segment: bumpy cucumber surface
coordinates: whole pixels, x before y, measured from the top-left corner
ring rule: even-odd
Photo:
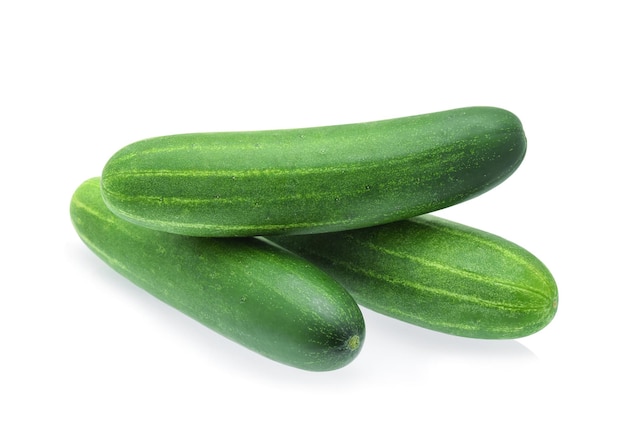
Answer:
[[[149,228],[193,236],[245,236],[339,231],[387,223],[440,209],[470,199],[501,183],[519,166],[526,152],[526,138],[521,124],[516,116],[505,110],[489,107],[472,107],[423,115],[373,122],[322,127],[268,131],[184,134],[153,138],[137,142],[123,148],[111,157],[102,171],[102,191],[105,202],[114,213],[129,221]]]
[[[223,335],[265,356],[285,364],[307,370],[320,371],[337,369],[351,362],[360,351],[364,337],[364,320],[358,305],[341,285],[306,260],[256,238],[207,238],[182,236],[146,229],[122,220],[110,212],[102,201],[99,178],[94,178],[83,183],[73,195],[70,212],[74,227],[85,244],[112,268],[158,298]]]
[[[527,336],[545,327],[553,318],[557,309],[558,295],[555,280],[542,262],[521,247],[495,235],[430,215],[426,215],[395,223],[352,231],[313,235],[268,237],[272,241],[305,257],[318,265],[342,283],[360,304],[375,311],[433,330],[461,336],[490,339],[506,339]]]

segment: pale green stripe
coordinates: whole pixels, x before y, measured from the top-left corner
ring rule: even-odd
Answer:
[[[129,237],[133,236],[132,232],[127,228],[125,222],[122,221],[115,218],[112,213],[107,212],[103,212],[90,206],[75,198],[72,202],[76,207],[81,209],[85,212],[95,217],[100,221],[111,225]],[[109,265],[112,267],[120,270],[127,274],[131,274],[131,271],[120,261],[107,253],[98,245],[91,240],[79,230],[77,228],[77,233],[83,242],[95,253]],[[140,279],[141,282],[146,282],[146,279]],[[134,272],[133,277],[138,278]]]
[[[136,195],[130,195],[115,191],[105,190],[107,194],[111,196],[117,201],[127,202],[131,203],[135,202],[169,205],[167,204],[195,206],[215,204],[219,205],[240,203],[238,204],[246,204],[254,205],[262,203],[267,204],[275,204],[279,202],[302,200],[321,200],[327,203],[341,203],[344,198],[348,197],[357,196],[367,193],[369,190],[365,187],[364,189],[347,193],[332,192],[328,191],[317,191],[308,193],[296,192],[278,197],[274,197],[268,199],[261,197],[247,197],[239,195],[235,196],[231,195],[225,196],[218,194],[204,196],[206,197],[178,196]]]
[[[103,212],[92,207],[75,198],[72,202],[75,206],[79,208],[102,221],[112,225],[118,229],[125,232],[128,236],[133,234],[129,231],[125,224],[119,221],[112,213],[108,212]]]
[[[420,221],[417,218],[417,222],[426,226],[443,231],[448,233],[489,247],[504,254],[519,264],[526,267],[540,279],[544,281],[547,285],[551,284],[544,274],[538,270],[536,266],[532,264],[528,260],[521,257],[519,255],[491,240],[477,236],[469,232],[451,228],[447,226],[443,225],[434,224],[427,221]],[[547,294],[542,296],[547,299]]]
[[[72,202],[75,206],[80,208],[84,211],[95,217],[99,218],[99,219],[112,224],[116,224],[117,222],[109,216],[103,213],[99,210],[94,209],[90,206],[75,198]]]
[[[412,162],[421,155],[428,155],[432,152],[416,152],[418,153],[404,155],[403,157],[362,161],[356,161],[342,164],[307,167],[295,165],[291,168],[287,167],[244,169],[194,169],[176,170],[164,169],[130,170],[108,171],[106,177],[140,177],[144,176],[159,177],[230,177],[236,179],[237,177],[264,176],[303,175],[340,173],[348,171],[361,170],[366,170],[403,164]],[[453,148],[439,148],[431,153],[437,155],[446,153]],[[456,160],[457,156],[461,156],[464,152],[460,151],[448,158],[448,162]],[[442,162],[432,163],[433,166],[441,167]]]
[[[152,177],[229,177],[235,179],[239,177],[263,176],[304,175],[335,172],[349,170],[360,166],[356,163],[353,163],[344,165],[331,167],[331,166],[308,168],[299,167],[295,168],[237,169],[193,169],[179,170],[161,169],[139,170],[117,171],[107,173],[107,177],[143,177],[147,176]],[[374,166],[380,166],[379,163]]]
[[[414,289],[421,289],[438,295],[456,299],[466,302],[469,302],[494,309],[510,311],[518,311],[539,310],[543,309],[542,307],[530,308],[526,306],[517,307],[460,294],[444,289],[440,289],[434,288],[417,283],[398,280],[372,271],[362,269],[349,262],[335,260],[331,260],[324,256],[308,250],[307,252],[339,265],[353,272],[362,274],[391,284],[400,285]],[[386,314],[410,322],[415,322],[417,319],[423,326],[435,328],[440,331],[444,328],[450,329],[477,330],[476,326],[459,322],[437,321],[408,313],[404,309],[384,307],[379,310]],[[519,329],[525,328],[521,325]],[[515,330],[511,328],[511,333]]]
[[[117,259],[111,256],[103,250],[95,243],[88,238],[82,233],[78,232],[78,234],[82,241],[100,258],[108,265],[118,271],[122,272],[126,278],[130,278],[132,275],[133,282],[142,283],[148,284],[147,280],[138,276],[136,272],[132,272],[124,263]]]
[[[542,307],[529,308],[528,306],[517,306],[489,300],[468,295],[460,294],[447,289],[435,288],[413,281],[403,280],[396,278],[370,270],[364,269],[354,264],[347,261],[341,261],[334,259],[328,259],[334,264],[338,264],[356,273],[360,273],[374,279],[380,280],[390,284],[399,285],[413,289],[417,289],[427,291],[442,296],[493,308],[503,310],[539,310],[544,308]]]
[[[155,227],[165,228],[169,227],[182,228],[190,230],[204,231],[207,230],[225,232],[230,232],[235,234],[239,231],[247,232],[253,229],[257,231],[257,235],[269,234],[275,231],[283,231],[287,227],[290,229],[311,228],[309,227],[340,225],[351,225],[355,219],[348,219],[332,221],[306,222],[283,224],[266,224],[262,225],[256,224],[231,226],[220,223],[211,224],[206,222],[193,223],[189,222],[180,222],[164,220],[150,219],[147,222],[145,217],[127,212],[121,209],[116,208],[116,212],[121,216],[141,224],[149,224]]]
[[[483,276],[475,272],[464,269],[460,269],[450,266],[405,252],[397,251],[379,246],[364,240],[359,240],[353,237],[354,242],[378,252],[409,260],[425,266],[431,267],[441,271],[452,273],[466,278],[481,282],[485,284],[497,286],[497,285],[504,286],[510,289],[520,291],[533,293],[542,298],[548,298],[543,292],[532,288],[523,288],[504,280],[491,277]]]
[[[412,161],[410,156],[398,159],[391,159],[385,162],[371,162],[353,163],[341,166],[329,167],[283,169],[218,170],[152,170],[112,172],[104,176],[106,180],[123,177],[178,177],[185,178],[226,177],[232,179],[263,176],[306,175],[330,173],[344,173],[359,170],[365,170],[384,169],[390,166]],[[130,201],[174,202],[180,204],[198,205],[203,204],[235,202],[255,202],[254,198],[238,196],[217,197],[221,194],[199,198],[190,196],[178,197],[163,197],[155,195],[130,195],[120,192],[111,190],[105,187],[105,191],[119,200]],[[365,187],[358,191],[353,191],[349,193],[332,191],[305,193],[300,192],[272,198],[272,202],[288,200],[330,198],[340,202],[342,197],[367,193],[370,189]],[[375,182],[376,177],[372,174],[372,186],[384,188],[390,186],[388,181]],[[442,173],[425,173],[424,182],[439,178]],[[442,163],[432,163],[430,165],[441,169]],[[421,166],[419,171],[425,172],[427,166]],[[391,175],[395,178],[392,171],[386,170],[385,173]],[[399,186],[396,178],[393,186]],[[457,158],[449,158],[453,163]],[[411,179],[417,178],[412,174]],[[417,177],[418,182],[423,179]]]

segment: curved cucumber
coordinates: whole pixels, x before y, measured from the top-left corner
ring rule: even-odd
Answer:
[[[377,312],[430,329],[461,336],[490,339],[518,338],[537,332],[551,321],[557,310],[558,295],[555,281],[546,267],[534,256],[522,248],[495,235],[429,215],[385,225],[359,230],[316,235],[269,237],[270,240],[314,262],[342,283],[360,304]]]
[[[360,310],[351,296],[334,280],[310,263],[284,250],[255,238],[220,239],[182,236],[146,229],[127,222],[112,214],[103,203],[100,192],[100,179],[94,178],[83,183],[73,195],[70,212],[74,227],[85,244],[115,270],[158,298],[223,335],[271,359],[302,369],[318,371],[337,369],[349,363],[360,351],[364,336],[364,321]]]
[[[505,110],[489,107],[472,107],[423,115],[365,123],[311,128],[268,131],[184,134],[152,138],[126,146],[111,157],[102,171],[102,193],[106,204],[117,215],[129,221],[149,228],[192,236],[243,236],[340,231],[386,223],[437,210],[470,199],[501,183],[519,166],[526,152],[526,139],[520,122],[516,116]]]

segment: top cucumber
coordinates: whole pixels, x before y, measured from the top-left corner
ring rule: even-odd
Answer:
[[[508,111],[491,107],[471,107],[416,116],[364,123],[310,128],[266,131],[183,134],[153,138],[134,143],[118,151],[103,168],[101,188],[105,203],[117,215],[131,222],[153,229],[193,236],[242,236],[330,232],[383,224],[438,210],[472,198],[498,185],[515,171],[523,159],[526,149],[526,139],[520,120]]]

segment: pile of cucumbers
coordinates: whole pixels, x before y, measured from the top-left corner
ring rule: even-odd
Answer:
[[[506,110],[490,107],[472,107],[374,122],[299,129],[183,134],[146,139],[124,147],[110,158],[99,177],[88,179],[75,190],[70,207],[72,223],[83,242],[108,265],[151,294],[226,337],[273,360],[305,370],[326,371],[344,367],[356,357],[364,344],[365,325],[360,306],[425,328],[458,336],[489,339],[519,338],[539,331],[555,317],[558,300],[557,286],[549,270],[536,257],[519,246],[495,235],[436,217],[430,213],[475,197],[500,184],[518,168],[526,153],[526,138],[519,118]]]

